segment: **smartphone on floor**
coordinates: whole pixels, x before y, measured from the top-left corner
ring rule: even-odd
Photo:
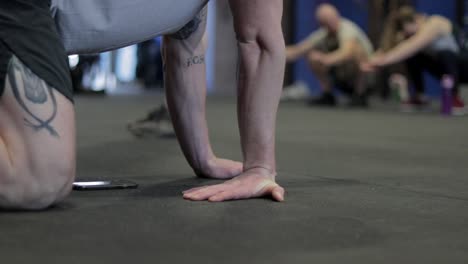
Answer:
[[[97,180],[95,181],[78,181],[73,183],[73,189],[79,191],[104,190],[127,189],[134,189],[138,187],[138,184],[134,182],[126,180]]]

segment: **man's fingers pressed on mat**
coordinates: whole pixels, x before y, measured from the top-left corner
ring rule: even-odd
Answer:
[[[208,186],[200,189],[194,192],[184,194],[184,198],[186,199],[199,201],[208,199],[210,197],[222,191],[223,191],[223,186],[222,184],[220,185]]]
[[[203,187],[198,187],[183,191],[182,194],[189,194],[197,191],[201,189],[206,188],[206,186],[201,186]]]
[[[272,195],[273,199],[279,202],[283,202],[284,201],[284,197],[285,191],[283,187],[277,186],[272,191]]]
[[[212,202],[220,202],[237,199],[240,199],[236,194],[234,191],[223,191],[225,192],[221,192],[209,198],[209,201]]]

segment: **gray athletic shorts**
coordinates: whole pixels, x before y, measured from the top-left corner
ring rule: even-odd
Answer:
[[[54,18],[61,38],[68,54],[77,54],[96,53],[110,50],[141,42],[162,35],[176,32],[193,19],[198,12],[207,4],[208,0],[52,0],[51,11]]]

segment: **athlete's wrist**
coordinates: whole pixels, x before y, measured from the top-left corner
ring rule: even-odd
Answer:
[[[271,165],[265,164],[260,164],[256,165],[244,166],[244,172],[254,172],[259,174],[270,178],[273,180],[275,180],[277,173],[275,168],[276,167]]]

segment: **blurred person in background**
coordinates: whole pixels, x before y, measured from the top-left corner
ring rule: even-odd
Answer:
[[[106,95],[105,89],[97,91],[93,90],[92,87],[89,87],[90,83],[84,84],[83,80],[86,74],[89,74],[92,68],[98,63],[100,59],[99,55],[75,55],[78,62],[74,67],[71,67],[71,75],[73,87],[74,94],[95,95]]]
[[[137,56],[136,77],[139,82],[143,85],[145,89],[159,88],[163,88],[163,72],[162,65],[161,42],[161,38],[155,38],[138,44],[137,49]]]
[[[127,128],[129,132],[133,135],[138,138],[147,138],[156,137],[173,138],[176,136],[167,105],[165,95],[163,100],[164,101],[150,111],[143,117],[127,124]]]
[[[417,13],[412,7],[406,6],[401,8],[389,17],[387,24],[385,33],[388,38],[388,44],[393,48],[378,53],[370,59],[370,61],[362,64],[362,70],[369,72],[374,71],[380,68],[400,62],[405,62],[407,66],[410,79],[414,85],[415,90],[414,94],[408,103],[415,105],[423,105],[428,103],[424,97],[425,91],[423,73],[426,71],[441,81],[441,84],[449,78],[453,84],[453,110],[454,114],[462,114],[466,111],[464,102],[460,96],[459,89],[459,84],[468,81],[468,58],[465,45],[466,41],[462,36],[457,26],[453,24],[450,20],[442,16],[436,15],[429,16],[421,13]]]
[[[350,106],[361,107],[368,107],[366,91],[366,77],[361,71],[359,66],[361,62],[366,60],[371,56],[373,49],[371,42],[366,35],[356,24],[349,20],[340,16],[340,14],[336,8],[329,4],[321,4],[316,11],[316,18],[321,28],[314,32],[307,38],[298,44],[287,47],[287,62],[294,62],[302,57],[306,57],[312,71],[317,78],[321,86],[322,94],[319,98],[310,101],[311,105],[326,106],[334,106],[338,104],[333,92],[335,85],[342,92],[351,97]],[[285,91],[285,93],[290,93],[293,91]]]
[[[417,110],[424,110],[424,104],[412,104],[412,100],[409,89],[408,73],[407,68],[405,63],[398,63],[382,68],[377,76],[379,88],[381,86],[382,98],[385,99],[395,99],[400,102],[402,111],[407,112],[411,112]],[[385,23],[383,33],[380,37],[379,49],[374,54],[381,54],[387,52],[397,45],[397,44],[405,39],[402,33],[397,33],[387,28],[392,25]]]
[[[160,37],[155,39],[143,42],[138,45],[138,50],[137,54],[138,58],[138,62],[136,70],[136,76],[146,89],[163,87],[164,85],[162,56],[161,51],[161,41]],[[166,137],[171,138],[175,137],[175,133],[167,106],[165,95],[162,102],[154,108],[148,111],[148,112],[145,116],[127,124],[128,131],[137,138],[158,137]]]

